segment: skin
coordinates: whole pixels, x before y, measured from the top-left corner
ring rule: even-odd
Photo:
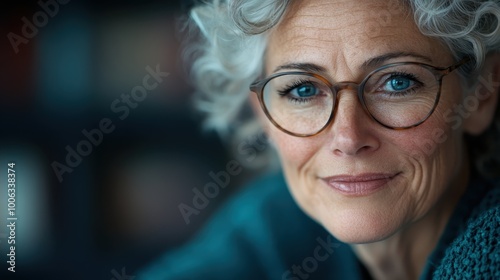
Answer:
[[[445,112],[461,101],[466,92],[457,73],[453,72],[444,78],[439,105],[429,119],[417,127],[400,131],[385,128],[373,121],[363,109],[354,90],[348,89],[342,90],[334,120],[325,130],[316,136],[304,138],[288,135],[274,127],[263,115],[255,98],[252,103],[278,152],[289,188],[298,205],[312,218],[321,224],[339,240],[349,243],[373,276],[378,279],[416,279],[421,273],[427,258],[436,244],[458,200],[466,188],[469,168],[463,136],[467,131],[479,135],[491,122],[495,110],[496,94],[484,101],[458,129],[452,129]],[[333,82],[360,82],[372,70],[388,63],[408,61],[422,62],[441,67],[447,67],[456,63],[447,47],[435,39],[422,35],[406,11],[389,7],[388,1],[343,1],[313,0],[294,2],[280,24],[270,32],[266,62],[266,75],[273,74],[278,66],[293,63],[311,63],[323,68],[319,73]],[[344,174],[357,175],[365,173],[392,173],[397,175],[387,186],[370,195],[357,197],[347,196],[332,189],[320,178]],[[413,53],[389,59],[367,68],[362,64],[374,57],[395,52]],[[498,75],[498,55],[489,69]],[[380,14],[390,15],[381,20]],[[435,131],[442,132],[438,138]]]

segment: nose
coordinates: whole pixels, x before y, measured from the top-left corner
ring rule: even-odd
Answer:
[[[349,85],[345,85],[337,89],[337,98],[334,118],[332,123],[329,128],[329,141],[330,149],[335,155],[342,156],[357,156],[365,153],[369,153],[378,149],[380,145],[380,141],[374,133],[376,128],[378,127],[364,109],[357,95],[356,86]]]

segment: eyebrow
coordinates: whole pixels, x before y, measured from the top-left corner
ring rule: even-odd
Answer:
[[[389,53],[374,57],[369,59],[362,64],[362,67],[373,67],[378,66],[382,64],[388,60],[395,58],[406,57],[411,57],[419,59],[429,63],[432,63],[432,59],[424,55],[412,52],[391,52],[393,53]]]
[[[413,57],[424,61],[432,64],[432,60],[428,57],[417,53],[409,52],[393,52],[371,58],[362,63],[362,68],[374,67],[382,64],[388,60],[395,58],[406,57]],[[283,70],[301,70],[307,72],[327,72],[325,68],[319,65],[311,63],[286,63],[288,64],[281,65],[276,68],[273,73]]]
[[[289,64],[280,65],[273,71],[276,72],[283,70],[301,70],[307,72],[326,72],[326,70],[324,67],[311,63],[287,63]]]

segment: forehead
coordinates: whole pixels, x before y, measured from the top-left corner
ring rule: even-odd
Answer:
[[[346,65],[360,65],[369,58],[392,52],[416,53],[430,58],[431,62],[437,65],[445,65],[447,61],[451,61],[447,48],[438,40],[424,36],[415,24],[411,10],[398,0],[381,1],[377,0],[311,0],[307,1],[293,1],[282,21],[270,34],[268,48],[267,67],[268,72],[279,64],[295,62],[303,62],[319,64],[325,68],[331,70],[333,66]]]

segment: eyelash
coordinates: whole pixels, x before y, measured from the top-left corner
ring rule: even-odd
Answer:
[[[390,97],[395,96],[405,96],[410,94],[415,93],[416,89],[420,86],[422,86],[422,84],[416,75],[412,74],[413,73],[401,72],[393,72],[395,73],[390,73],[390,76],[383,82],[383,86],[389,80],[396,77],[403,77],[408,79],[414,82],[417,86],[417,88],[414,86],[411,88],[403,91],[399,91],[389,92]]]
[[[302,97],[297,98],[290,95],[290,91],[297,88],[298,87],[303,85],[308,84],[314,85],[314,83],[310,81],[306,80],[297,80],[292,83],[292,84],[287,86],[283,89],[282,90],[278,90],[279,95],[283,97],[285,97],[291,102],[298,103],[302,103],[302,104],[310,102],[312,99],[312,97]]]
[[[422,84],[416,75],[411,73],[403,72],[394,72],[388,74],[390,75],[385,81],[384,79],[383,86],[389,80],[396,77],[403,77],[413,81],[416,85],[409,89],[402,91],[398,91],[388,92],[389,96],[393,97],[400,96],[404,96],[415,93],[416,89],[420,86],[422,86]],[[283,89],[278,91],[279,95],[287,98],[291,102],[304,104],[312,101],[312,97],[306,97],[298,98],[290,95],[290,91],[299,87],[306,84],[310,84],[314,85],[315,84],[308,80],[298,80],[287,86]]]

